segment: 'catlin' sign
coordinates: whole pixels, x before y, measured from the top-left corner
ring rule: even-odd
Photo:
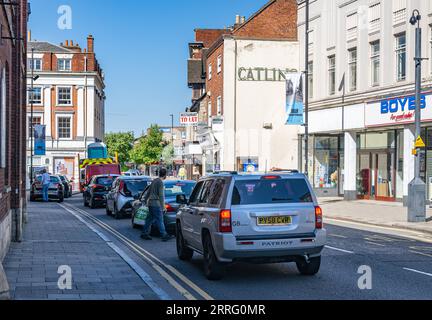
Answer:
[[[181,114],[180,115],[180,125],[185,126],[193,126],[198,124],[198,113],[183,113]]]

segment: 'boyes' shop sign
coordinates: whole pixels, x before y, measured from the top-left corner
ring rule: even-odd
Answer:
[[[401,97],[383,100],[379,102],[371,103],[366,105],[365,122],[367,127],[413,123],[415,120],[415,111],[416,105],[415,100],[415,96],[411,96],[407,97]],[[431,100],[432,96],[428,95],[422,95],[421,98],[422,120],[432,120],[432,109]]]

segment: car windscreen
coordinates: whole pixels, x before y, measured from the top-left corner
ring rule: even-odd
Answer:
[[[53,183],[59,183],[61,182],[60,178],[55,176],[51,176],[50,178],[50,182]]]
[[[247,205],[270,204],[295,203],[308,203],[313,202],[312,196],[308,186],[304,179],[279,179],[271,180],[261,179],[259,180],[240,180],[235,183],[232,199],[232,205]]]
[[[96,184],[106,186],[111,186],[115,178],[116,177],[98,177],[95,182]]]
[[[178,195],[182,195],[182,194],[186,195],[187,198],[189,198],[195,185],[195,183],[187,182],[168,182],[166,183],[165,184],[165,197],[175,197]]]
[[[125,192],[128,193],[130,192],[132,195],[133,196],[140,194],[143,192],[150,182],[145,180],[126,180],[125,182],[124,189],[125,187]]]

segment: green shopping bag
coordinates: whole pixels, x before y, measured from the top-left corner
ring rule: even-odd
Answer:
[[[147,218],[150,213],[148,207],[144,205],[142,205],[137,211],[135,215],[134,222],[137,225],[144,225]]]

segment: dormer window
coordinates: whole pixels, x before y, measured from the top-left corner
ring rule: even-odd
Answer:
[[[58,71],[71,71],[71,59],[58,59]]]

